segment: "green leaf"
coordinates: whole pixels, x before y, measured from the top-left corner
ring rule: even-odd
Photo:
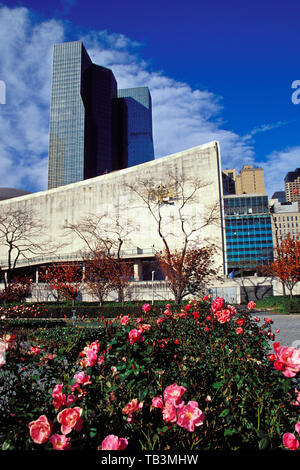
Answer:
[[[212,385],[214,389],[218,389],[222,386],[222,382],[216,382]]]
[[[1,450],[9,450],[10,448],[10,444],[8,442],[4,442],[2,445]]]
[[[260,440],[259,445],[259,449],[262,450],[266,450],[269,446],[269,441],[268,437],[264,437],[264,438]]]
[[[230,409],[228,408],[226,409],[224,409],[219,415],[219,417],[225,417],[229,415]]]
[[[234,427],[233,429],[225,429],[224,434],[224,436],[230,436],[237,433],[237,431]]]

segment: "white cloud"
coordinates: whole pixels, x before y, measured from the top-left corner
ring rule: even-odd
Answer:
[[[269,197],[271,197],[275,191],[284,191],[284,178],[289,171],[293,171],[299,166],[300,156],[300,146],[295,146],[297,147],[288,148],[270,153],[262,164],[264,170],[265,182],[267,190]]]
[[[277,121],[279,122],[268,124],[264,124],[260,126],[256,127],[250,131],[247,135],[243,136],[244,141],[252,139],[254,135],[275,129],[282,127],[288,124],[288,121]]]
[[[0,65],[0,79],[5,81],[7,90],[6,105],[0,105],[0,186],[12,186],[34,191],[46,189],[49,123],[49,114],[53,44],[66,40],[67,27],[64,22],[54,19],[37,23],[31,16],[30,11],[24,8],[9,8],[0,6],[0,40],[1,44]],[[167,76],[162,72],[153,70],[140,56],[141,44],[133,41],[121,34],[110,34],[106,31],[90,31],[81,38],[87,49],[94,63],[113,69],[119,88],[142,86],[148,86],[151,92],[153,109],[153,131],[156,157],[160,157],[214,140],[220,140],[223,168],[241,168],[244,163],[254,163],[254,155],[253,144],[231,130],[226,130],[221,119],[222,109],[221,98],[206,90],[193,90],[188,84],[179,82]]]
[[[0,65],[1,80],[6,83],[6,104],[0,106],[0,186],[12,186],[26,189],[39,190],[46,188],[47,170],[46,164],[48,152],[49,110],[52,51],[53,43],[64,41],[64,30],[62,25],[59,21],[51,20],[34,24],[30,12],[24,8],[12,8],[0,7],[0,40],[1,44]]]

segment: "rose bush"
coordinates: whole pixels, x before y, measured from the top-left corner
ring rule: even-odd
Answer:
[[[35,350],[24,349],[18,341],[15,346],[6,350],[5,363],[1,366],[0,387],[0,436],[2,449],[29,450],[33,449],[58,450],[80,449],[118,450],[189,450],[298,449],[298,435],[289,436],[293,427],[299,434],[299,356],[296,351],[275,344],[274,354],[270,354],[270,341],[274,341],[275,335],[272,330],[272,323],[251,314],[255,306],[251,305],[246,311],[238,311],[220,298],[213,301],[208,297],[203,301],[194,301],[181,308],[167,304],[158,318],[143,317],[149,312],[149,306],[142,308],[138,319],[125,315],[104,326],[89,331],[89,336],[76,335],[73,328],[69,329],[72,340],[67,340],[67,332],[59,332],[56,341],[49,342],[49,335],[39,334],[39,344],[34,345]]]

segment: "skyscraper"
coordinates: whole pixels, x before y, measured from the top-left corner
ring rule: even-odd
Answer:
[[[297,201],[298,203],[299,209],[300,211],[300,168],[297,168],[295,171],[287,173],[284,179],[286,201],[293,202]]]
[[[68,184],[147,161],[154,158],[152,135],[152,119],[151,98],[148,88],[136,89],[128,89],[118,98],[117,82],[112,71],[104,67],[93,64],[81,41],[76,41],[54,45],[50,121],[48,189]]]
[[[152,132],[152,107],[151,96],[147,87],[141,87],[137,88],[123,89],[118,90],[118,98],[124,100],[127,109],[128,117],[127,125],[128,147],[128,159],[127,166],[132,166],[154,159],[154,152]]]

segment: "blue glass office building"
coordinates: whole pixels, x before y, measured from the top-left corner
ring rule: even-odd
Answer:
[[[49,189],[79,181],[147,161],[154,158],[152,135],[152,119],[151,98],[148,88],[128,89],[118,97],[117,82],[111,70],[92,63],[90,58],[81,41],[76,41],[54,45],[50,118],[48,185]]]
[[[224,196],[224,203],[225,225],[227,252],[227,259],[228,273],[243,271],[255,272],[257,266],[270,262],[273,258],[273,246],[271,216],[269,212],[268,200],[268,196],[244,194],[246,195]]]
[[[118,98],[124,100],[127,111],[127,131],[128,143],[127,141],[128,148],[127,161],[125,166],[132,166],[154,159],[154,152],[152,126],[152,107],[151,96],[147,87],[137,87],[139,88],[122,89],[118,90]]]

